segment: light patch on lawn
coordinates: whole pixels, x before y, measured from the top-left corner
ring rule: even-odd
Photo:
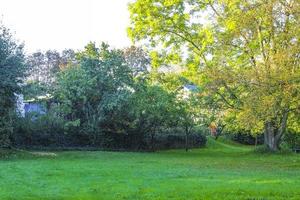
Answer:
[[[48,152],[31,152],[32,156],[33,155],[44,157],[55,157],[58,155],[56,153]]]

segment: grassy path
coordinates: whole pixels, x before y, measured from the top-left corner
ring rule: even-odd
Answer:
[[[209,140],[206,148],[200,149],[194,149],[186,153],[184,150],[173,150],[154,153],[95,152],[56,152],[56,157],[52,154],[38,153],[27,155],[23,153],[16,158],[0,160],[0,200],[40,199],[50,200],[58,200],[123,199],[231,199],[265,200],[278,199],[300,199],[300,156],[295,154],[283,155],[255,154],[252,148],[220,140]]]

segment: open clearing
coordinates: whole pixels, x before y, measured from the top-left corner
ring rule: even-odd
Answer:
[[[32,154],[28,155],[24,154],[0,160],[0,200],[13,199],[20,200],[24,199],[65,200],[118,199],[233,199],[263,200],[284,199],[300,200],[300,156],[295,154],[260,154],[253,152],[253,148],[222,141],[209,140],[206,148],[200,149],[194,149],[186,153],[184,150],[175,150],[152,153],[96,152],[80,152],[76,151]]]

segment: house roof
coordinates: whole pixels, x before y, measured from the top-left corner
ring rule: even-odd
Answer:
[[[188,84],[189,85],[184,85],[184,89],[187,90],[192,91],[190,92],[195,92],[199,91],[199,89],[196,85]]]
[[[45,94],[47,95],[37,96],[34,98],[22,101],[25,103],[29,103],[41,101],[46,101],[53,98],[53,96],[49,94]]]

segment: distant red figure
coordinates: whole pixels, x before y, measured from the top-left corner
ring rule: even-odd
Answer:
[[[217,127],[215,123],[213,122],[209,125],[211,136],[217,138]]]

